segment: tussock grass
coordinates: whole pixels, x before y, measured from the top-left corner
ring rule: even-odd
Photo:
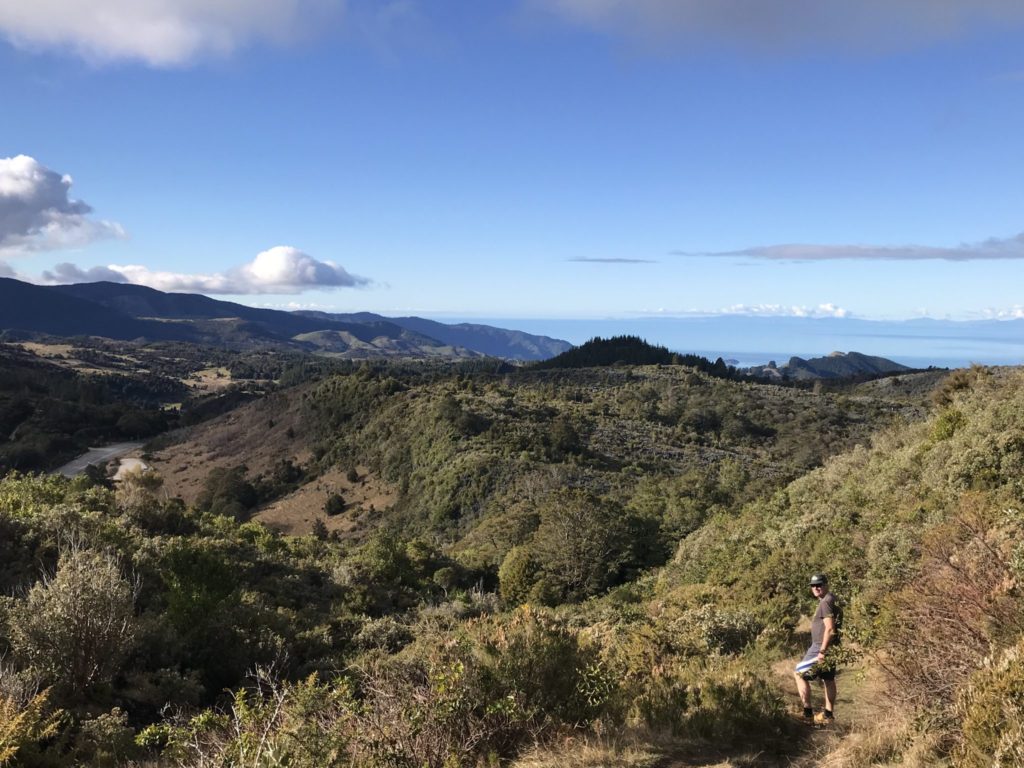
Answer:
[[[510,768],[653,768],[664,764],[664,754],[651,746],[621,738],[602,738],[592,736],[569,738],[555,744],[539,745],[526,752],[511,764]]]

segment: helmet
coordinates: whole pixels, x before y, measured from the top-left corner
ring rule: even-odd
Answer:
[[[824,574],[815,574],[810,577],[809,584],[811,586],[826,586],[828,583],[828,577]]]

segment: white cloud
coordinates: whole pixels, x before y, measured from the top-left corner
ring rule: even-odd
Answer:
[[[780,261],[874,260],[938,260],[959,261],[1024,259],[1024,233],[1008,238],[991,238],[978,243],[965,243],[950,247],[939,247],[915,245],[899,246],[800,244],[787,244],[759,246],[733,251],[709,252],[689,252],[675,251],[678,256],[742,257]]]
[[[88,218],[93,209],[83,201],[70,199],[69,195],[72,179],[47,168],[31,157],[23,155],[0,159],[0,255],[22,255],[33,252],[79,247],[99,239],[126,236],[120,224]]]
[[[88,0],[0,0],[0,32],[12,43],[22,48],[68,50],[88,59],[101,62],[121,59],[138,60],[154,66],[169,66],[185,64],[204,54],[225,55],[253,41],[262,40],[284,43],[322,25],[325,19],[341,12],[345,0]]]
[[[1024,319],[1024,305],[1017,304],[1009,308],[1000,309],[988,308],[982,311],[982,317],[989,319],[1007,320],[1012,319]]]
[[[90,282],[101,280],[132,283],[170,292],[195,292],[207,294],[298,294],[306,290],[364,286],[370,283],[369,279],[348,273],[344,268],[329,261],[320,261],[294,247],[276,246],[260,253],[250,263],[219,273],[185,273],[166,271],[156,271],[141,265],[112,265],[84,270],[69,264],[58,265],[53,272],[43,272],[45,282]]]
[[[750,304],[740,303],[718,309],[710,310],[692,308],[685,310],[673,310],[664,308],[640,314],[670,317],[701,317],[731,315],[775,317],[825,318],[848,318],[853,316],[848,310],[831,303],[822,303],[815,305],[793,305],[766,303]]]
[[[15,278],[17,275],[15,271],[7,264],[4,262],[0,261],[0,277]]]
[[[830,303],[824,303],[813,306],[770,304],[756,304],[752,305],[738,304],[721,309],[716,314],[782,317],[820,318],[846,318],[850,316],[849,311]]]
[[[1016,24],[1024,21],[1024,5],[1017,0],[826,0],[618,0],[525,0],[529,5],[573,22],[610,33],[655,40],[706,43],[710,38],[753,48],[819,48],[836,45],[879,50],[903,49],[907,46],[958,37],[983,24]]]

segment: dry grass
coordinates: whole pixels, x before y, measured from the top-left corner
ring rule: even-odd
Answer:
[[[179,496],[189,504],[196,501],[211,470],[218,468],[228,469],[244,462],[250,477],[270,471],[279,460],[289,459],[298,466],[312,461],[300,413],[300,398],[272,396],[242,406],[224,415],[194,427],[182,435],[182,441],[156,451],[149,463],[165,480],[164,488],[170,497]],[[336,467],[291,493],[273,502],[257,513],[256,519],[285,534],[302,535],[312,532],[315,520],[323,519],[329,531],[351,538],[371,529],[380,512],[393,506],[398,492],[363,467],[357,467],[360,479],[353,483],[346,478],[348,467]],[[324,516],[324,504],[332,493],[340,493],[347,503],[344,513],[333,517]]]
[[[188,387],[198,392],[205,393],[217,392],[226,389],[233,384],[238,384],[238,380],[232,379],[230,371],[223,367],[201,369],[194,372],[182,380]]]
[[[323,520],[329,532],[336,532],[347,538],[357,538],[371,527],[379,512],[393,505],[397,498],[397,492],[384,485],[362,465],[356,468],[361,478],[354,483],[348,480],[346,471],[336,467],[284,497],[274,501],[256,515],[256,519],[271,528],[289,535],[304,535],[312,532],[314,523],[318,518]],[[342,514],[331,517],[324,515],[324,507],[328,498],[334,493],[340,493],[346,502],[346,509]]]
[[[270,396],[242,406],[224,415],[199,425],[180,435],[181,441],[161,449],[153,455],[151,466],[165,478],[165,488],[170,496],[179,496],[188,503],[194,503],[210,471],[215,468],[229,468],[245,463],[251,475],[269,471],[280,459],[292,459],[295,464],[304,464],[310,457],[304,437],[299,431],[301,426],[296,401]]]
[[[816,757],[813,765],[833,768],[933,768],[944,764],[936,755],[939,750],[938,737],[916,728],[910,718],[894,710],[887,719],[857,724],[826,752]]]
[[[634,743],[630,741],[594,737],[567,738],[557,743],[534,747],[513,762],[509,768],[652,768],[665,764],[665,755],[649,745]]]

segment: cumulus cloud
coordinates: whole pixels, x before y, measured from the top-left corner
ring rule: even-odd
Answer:
[[[0,4],[0,32],[12,43],[22,48],[68,50],[93,61],[136,60],[155,66],[182,65],[203,54],[225,55],[253,41],[287,42],[320,25],[343,8],[344,0],[89,0],[3,0]]]
[[[886,260],[900,261],[931,260],[963,261],[1024,259],[1024,233],[1008,238],[991,238],[978,243],[965,243],[950,247],[939,247],[915,245],[899,246],[799,244],[784,244],[753,247],[734,251],[702,252],[674,251],[675,256],[743,257],[779,261]]]
[[[91,206],[80,200],[72,200],[69,195],[73,179],[45,167],[33,158],[25,155],[19,155],[14,157],[0,158],[0,254],[12,255],[82,246],[99,239],[125,236],[124,230],[119,224],[90,218]]]
[[[250,263],[219,273],[186,273],[154,270],[142,265],[112,265],[84,270],[70,264],[62,264],[42,274],[45,282],[91,282],[106,280],[142,285],[168,292],[195,292],[207,294],[298,294],[307,290],[365,286],[370,283],[369,279],[348,273],[344,268],[329,261],[320,261],[294,247],[276,246],[260,253]]]
[[[603,31],[651,40],[702,42],[713,39],[756,48],[817,48],[836,45],[886,50],[954,38],[985,24],[1018,24],[1024,21],[1024,6],[1017,0],[807,0],[581,0],[526,0],[527,4],[570,21]]]
[[[0,277],[16,278],[16,273],[9,265],[4,262],[0,261]]]
[[[658,261],[646,259],[620,258],[602,258],[581,257],[577,258],[571,258],[567,260],[571,262],[589,263],[612,264],[641,264],[658,263]]]

